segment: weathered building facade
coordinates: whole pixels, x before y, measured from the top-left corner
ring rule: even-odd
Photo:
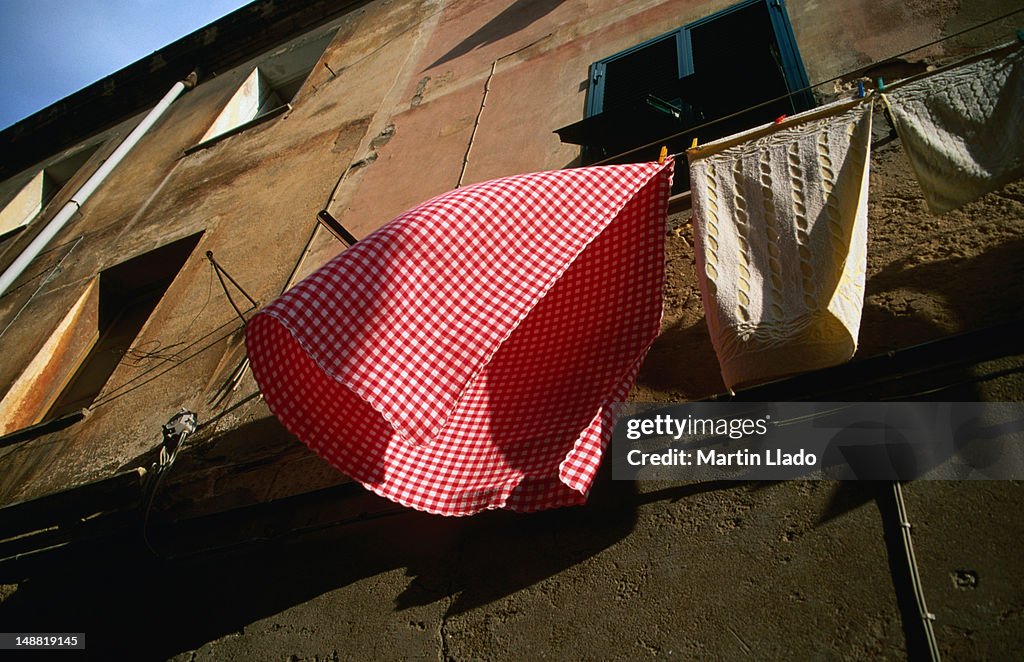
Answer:
[[[0,299],[0,504],[13,505],[152,465],[164,423],[183,407],[200,420],[152,503],[156,525],[211,516],[331,488],[345,479],[284,432],[263,404],[245,362],[244,319],[346,246],[316,218],[323,209],[358,239],[409,207],[457,186],[516,173],[572,167],[620,153],[562,142],[556,132],[593,114],[594,64],[671,33],[699,48],[699,26],[716,26],[712,38],[743,61],[754,32],[769,30],[785,94],[819,82],[805,102],[814,104],[880,77],[897,78],[1004,41],[1021,25],[1015,2],[788,1],[432,0],[286,3],[261,0],[2,132],[0,268],[8,268],[170,87],[196,71],[197,85],[182,94]],[[457,658],[557,656],[901,656],[914,645],[898,584],[894,592],[883,536],[885,524],[867,487],[791,483],[765,486],[604,486],[583,512],[454,524],[403,513],[372,497],[346,495],[330,502],[333,513],[390,513],[380,526],[342,534],[339,556],[366,568],[301,582],[303,589],[278,600],[257,601],[194,637],[160,639],[155,654],[167,656],[212,645],[240,625],[258,624],[219,654],[328,655],[375,657],[442,655]],[[879,113],[872,161],[868,290],[857,361],[966,333],[989,333],[942,349],[966,357],[940,374],[907,366],[908,382],[883,364],[863,380],[887,377],[899,398],[959,383],[949,398],[1020,400],[1021,346],[1000,329],[1020,320],[1024,266],[1024,191],[1018,183],[942,218],[928,215],[899,147]],[[1022,571],[1014,550],[1024,529],[1021,485],[1007,483],[912,484],[911,514],[923,517],[919,552],[943,651],[954,656],[1003,656],[1024,641]],[[672,199],[664,327],[635,388],[636,399],[676,401],[723,393],[694,278],[687,195]],[[773,99],[773,87],[755,91],[766,51],[750,51],[752,77],[703,78],[694,94],[736,98],[743,108]],[[454,568],[443,555],[520,562],[505,579],[490,579],[480,559]],[[438,545],[421,553],[403,552],[394,525],[420,532]],[[306,621],[323,634],[275,641],[271,622],[278,615],[287,628]],[[328,626],[306,599],[332,597],[346,631]],[[763,12],[764,26],[713,24],[740,11]],[[802,393],[832,393],[847,373],[827,373]],[[30,582],[4,599],[9,609],[34,601]]]

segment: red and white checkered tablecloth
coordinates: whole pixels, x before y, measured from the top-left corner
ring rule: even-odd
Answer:
[[[520,175],[472,185],[439,196],[408,211],[342,253],[260,311],[247,326],[247,345],[253,371],[270,408],[291,432],[337,468],[376,493],[410,507],[444,515],[464,515],[498,507],[528,511],[584,503],[611,433],[611,404],[626,398],[647,350],[659,331],[662,305],[665,224],[673,162],[605,166]]]

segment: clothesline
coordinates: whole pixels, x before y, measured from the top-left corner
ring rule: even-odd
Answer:
[[[876,96],[876,92],[891,91],[909,83],[924,80],[956,68],[985,56],[988,51],[982,51],[939,68],[909,77],[873,90],[867,91],[861,98],[866,102],[877,103],[882,100]],[[667,155],[678,158],[699,147],[695,138],[694,143],[690,148]],[[782,115],[774,123],[780,126],[785,125],[787,121],[795,117]],[[817,109],[812,109],[804,113],[812,113]],[[722,120],[716,120],[707,124],[711,124]],[[723,137],[718,141],[727,138]]]
[[[830,113],[823,107],[817,107],[792,116],[783,115],[776,119],[773,123],[751,128],[736,135],[746,135],[755,131],[770,132],[776,128],[783,128],[792,124],[806,121],[817,114],[824,116]],[[703,148],[713,143],[717,144],[723,141],[736,140],[730,136],[725,136],[700,146],[695,138],[693,144],[687,149],[671,154],[674,159],[694,152],[699,152]],[[873,89],[860,98],[865,103],[874,103],[875,92]]]
[[[856,353],[866,275],[868,173],[872,113],[876,97],[883,101],[931,212],[938,215],[957,208],[1024,175],[1024,128],[1017,108],[1024,81],[1024,51],[1021,43],[1003,44],[911,80],[877,90],[861,98],[838,101],[687,150],[693,200],[694,253],[707,323],[726,386],[746,385],[843,363]]]
[[[438,196],[407,212],[337,256],[257,314],[246,327],[246,345],[255,378],[269,408],[296,437],[369,490],[407,506],[443,515],[466,515],[492,508],[535,510],[584,502],[610,437],[614,403],[625,400],[648,348],[660,329],[664,275],[664,227],[673,161],[531,173],[480,183]],[[694,208],[694,257],[709,333],[728,389],[843,364],[856,354],[867,274],[867,219],[873,100],[880,95],[890,109],[930,206],[929,190],[957,189],[939,202],[962,205],[1019,172],[1020,123],[1014,111],[1024,77],[1023,50],[1015,45],[997,47],[972,63],[898,89],[835,102],[707,144],[688,153]],[[529,251],[504,238],[531,233]]]
[[[768,100],[686,129],[603,159],[588,165],[606,165],[637,152],[662,145],[670,141],[734,118],[754,110],[765,107],[793,96],[841,80],[850,78],[871,68],[902,57],[914,52],[930,47],[992,24],[1024,11],[1023,7],[979,24],[891,56],[872,65],[848,72],[790,92]],[[933,72],[926,72],[923,76],[960,64],[976,56],[976,54]],[[672,155],[677,156],[685,154],[685,150]],[[1021,37],[1021,31],[1017,31],[1017,38]]]

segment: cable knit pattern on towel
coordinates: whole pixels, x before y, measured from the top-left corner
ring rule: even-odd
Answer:
[[[626,398],[646,351],[660,330],[666,216],[673,163],[664,163],[631,164],[522,175],[473,185],[441,195],[405,213],[329,262],[257,314],[247,326],[247,347],[253,370],[269,407],[293,434],[346,474],[382,496],[414,508],[446,515],[464,515],[501,506],[523,512],[584,502],[611,434],[611,405]]]
[[[781,124],[758,128],[689,151],[698,273],[707,322],[726,385],[732,387],[841,363],[854,355],[861,316],[866,262],[866,210],[871,123],[871,99],[841,102],[792,117]]]
[[[1024,176],[1024,47],[1016,43],[989,51],[965,63],[892,86],[891,91],[882,95],[893,118],[899,136],[932,212],[939,215]]]

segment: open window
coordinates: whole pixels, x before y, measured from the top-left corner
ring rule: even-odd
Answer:
[[[131,347],[135,339],[198,243],[202,234],[195,234],[107,269],[90,282],[33,360],[19,376],[0,402],[0,436],[43,421],[54,420],[91,406]]]
[[[64,158],[59,160],[39,171],[25,184],[14,195],[0,210],[0,243],[12,237],[23,229],[40,214],[45,206],[56,194],[78,171],[99,147],[98,143],[82,149]]]
[[[782,0],[747,0],[715,14],[598,61],[591,66],[585,120],[556,130],[563,142],[583,145],[583,163],[588,164],[609,159],[613,162],[632,162],[656,159],[662,143],[675,153],[689,147],[694,136],[704,143],[772,120],[783,114],[791,114],[814,107],[815,103]],[[650,142],[658,144],[622,155]],[[666,137],[681,134],[670,141]]]
[[[185,151],[188,153],[207,146],[256,124],[276,116],[287,110],[331,40],[336,30],[332,30],[300,41],[262,61],[250,73],[233,95],[198,143]]]

